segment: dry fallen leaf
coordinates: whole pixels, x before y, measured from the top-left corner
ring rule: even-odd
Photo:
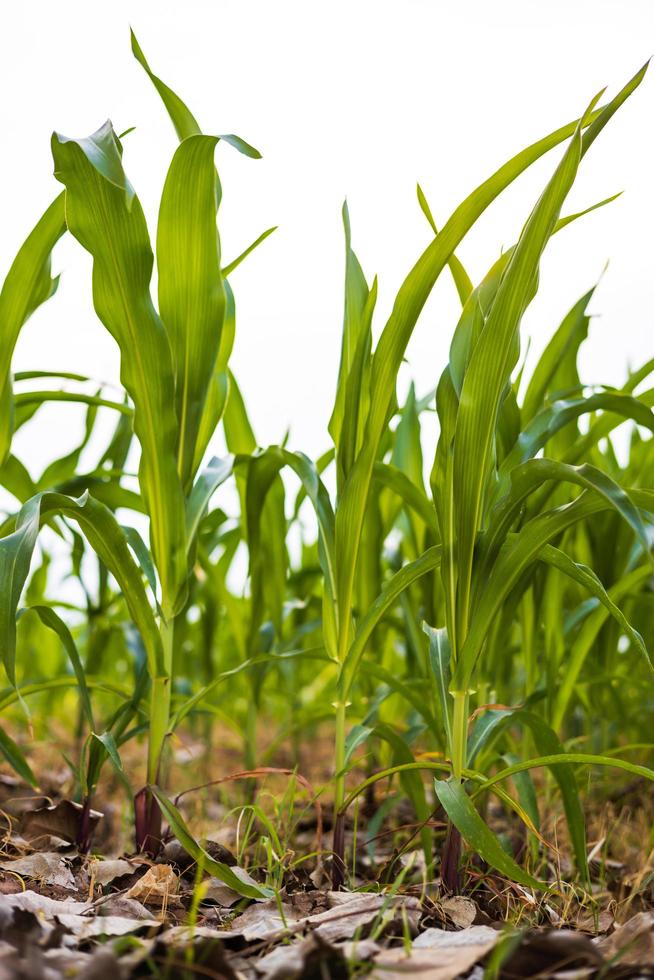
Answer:
[[[601,934],[605,934],[611,929],[615,922],[613,914],[609,910],[605,909],[600,911],[595,915],[589,913],[578,915],[574,921],[574,925],[576,930],[589,933],[593,935]]]
[[[285,903],[280,906],[275,902],[270,901],[251,906],[241,915],[234,919],[229,930],[219,933],[224,938],[232,939],[240,937],[246,941],[267,940],[291,930],[295,935],[309,930],[318,934],[323,943],[332,944],[341,940],[350,940],[357,930],[369,925],[380,915],[391,919],[402,909],[408,916],[410,925],[415,925],[420,913],[419,902],[412,897],[382,895],[369,893],[330,893],[330,901],[338,902],[333,907],[310,915],[301,915],[298,909]]]
[[[119,893],[108,896],[99,903],[94,903],[94,907],[100,915],[113,915],[121,917],[126,917],[135,919],[148,920],[152,919],[151,913],[139,902],[133,899],[128,899],[123,895]]]
[[[26,839],[33,840],[40,838],[56,837],[73,844],[77,839],[82,808],[80,804],[67,800],[61,800],[56,805],[40,807],[37,809],[25,812],[22,819],[21,832]],[[89,817],[89,830],[91,837],[104,814],[95,810],[91,810]]]
[[[172,839],[164,845],[162,853],[163,862],[174,866],[179,873],[183,874],[196,868],[196,862],[183,847],[177,839]],[[204,849],[213,859],[234,868],[237,863],[235,856],[222,844],[213,840],[202,839],[200,843]]]
[[[19,858],[10,860],[0,860],[0,868],[23,877],[34,879],[44,884],[57,886],[69,889],[73,889],[77,886],[70,868],[62,855],[56,852],[36,852]]]
[[[471,900],[462,896],[451,896],[440,901],[440,905],[450,921],[460,929],[469,928],[473,923],[477,914],[477,909],[475,903]]]
[[[615,959],[618,965],[654,966],[654,912],[639,912],[623,925],[616,929],[612,934],[597,941],[596,947],[608,961]]]
[[[101,935],[116,936],[124,935],[145,928],[160,927],[160,923],[153,919],[144,920],[112,915],[89,915],[92,907],[85,903],[73,901],[60,901],[42,896],[30,890],[18,894],[3,897],[1,907],[4,918],[11,912],[31,912],[48,935],[55,929],[54,918],[79,940],[86,939]]]
[[[449,932],[432,928],[425,931],[414,941],[411,953],[407,954],[403,947],[384,950],[375,957],[375,968],[370,976],[372,980],[402,980],[408,976],[415,980],[451,980],[464,974],[488,953],[498,940],[500,934],[487,926],[474,926],[457,932]]]
[[[265,956],[257,960],[254,965],[257,973],[267,980],[296,980],[303,977],[326,977],[347,976],[347,968],[343,950],[324,942],[317,933],[313,933],[307,938],[292,944],[278,946]]]
[[[370,924],[380,915],[386,918],[392,918],[400,911],[407,915],[410,926],[415,928],[420,914],[419,902],[414,897],[378,895],[380,894],[358,893],[350,895],[350,900],[325,911],[308,917],[305,921],[312,929],[316,930],[325,942],[333,943],[339,940],[351,939],[356,930]]]
[[[525,935],[518,946],[503,965],[503,969],[512,977],[531,977],[536,974],[544,976],[570,976],[573,970],[575,978],[594,976],[596,972],[603,964],[602,957],[594,943],[588,935],[567,929],[549,930],[532,930]]]
[[[215,877],[212,877],[202,883],[204,891],[202,901],[202,903],[212,903],[223,908],[228,908],[235,904],[241,899],[241,895],[236,891]]]
[[[265,940],[284,932],[289,927],[295,927],[300,921],[308,921],[300,918],[296,910],[290,905],[283,903],[279,905],[273,900],[250,906],[242,914],[232,921],[230,930],[222,934],[227,938],[234,938],[241,937],[247,942],[258,940]]]
[[[105,887],[121,877],[135,873],[142,865],[142,861],[135,864],[123,859],[116,859],[114,860],[105,860],[93,862],[90,869],[94,882],[100,886]]]
[[[126,976],[115,954],[108,948],[101,946],[90,952],[61,948],[55,949],[49,949],[39,955],[38,950],[36,961],[41,960],[40,964],[42,972],[36,973],[34,968],[36,964],[34,960],[26,964],[30,969],[22,975],[26,977],[38,977],[47,980],[62,977],[74,977],[83,980],[103,980],[108,977],[119,980]]]
[[[125,897],[149,904],[163,905],[168,903],[170,899],[175,897],[179,891],[179,878],[171,866],[161,864],[150,867],[145,873],[127,892]]]

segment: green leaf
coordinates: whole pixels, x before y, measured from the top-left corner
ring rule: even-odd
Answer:
[[[374,629],[402,593],[412,584],[424,575],[438,567],[441,559],[441,547],[435,546],[426,550],[421,557],[409,563],[396,572],[384,586],[380,594],[359,623],[354,639],[341,665],[338,683],[343,685],[344,696],[348,695],[355,678],[358,664]]]
[[[66,229],[64,217],[64,195],[60,194],[45,212],[20,249],[7,275],[0,293],[0,463],[4,462],[10,450],[13,422],[13,414],[10,369],[13,352],[21,329],[33,311],[54,294],[58,284],[58,277],[53,279],[51,275],[51,255],[54,247]]]
[[[122,764],[114,737],[111,731],[107,730],[101,733],[91,732],[88,742],[87,780],[88,792],[94,791],[100,776],[103,765],[108,757],[120,782],[124,788],[128,797],[132,797],[132,789]]]
[[[546,394],[551,390],[552,381],[555,377],[562,361],[576,356],[579,345],[586,337],[590,320],[586,312],[588,305],[594,294],[594,286],[571,309],[546,347],[533,372],[522,403],[522,415],[528,422],[542,408]]]
[[[462,305],[464,305],[473,289],[473,285],[465,269],[462,264],[453,252],[448,261],[449,268]],[[435,235],[437,235],[438,231],[429,205],[420,184],[417,184],[416,190],[419,204],[423,212]]]
[[[216,489],[233,473],[234,456],[229,455],[223,458],[213,457],[197,478],[186,503],[186,525],[187,549],[190,548],[195,539],[200,522],[206,511],[211,498]]]
[[[420,831],[421,842],[426,864],[428,868],[433,860],[433,846],[431,829],[426,826],[431,816],[431,809],[427,801],[424,782],[417,771],[404,769],[400,771],[400,778],[405,792],[411,801],[418,821],[423,825]],[[389,725],[381,723],[376,723],[374,734],[381,738],[389,744],[392,750],[394,763],[400,766],[414,762],[413,754],[405,739]]]
[[[599,412],[613,413],[621,420],[630,419],[654,432],[654,414],[641,398],[618,392],[606,391],[579,398],[560,398],[547,406],[532,419],[521,434],[513,450],[502,463],[501,471],[502,476],[521,463],[533,457],[564,427],[584,415]],[[608,434],[611,430],[611,426],[601,434]]]
[[[430,664],[435,678],[441,707],[441,711],[446,733],[446,743],[449,751],[452,745],[451,698],[449,693],[451,649],[447,634],[447,630],[443,628],[436,629],[423,622],[422,627],[429,640],[429,650]]]
[[[480,576],[483,580],[508,532],[528,497],[542,488],[547,481],[572,483],[598,494],[618,513],[639,538],[646,552],[650,549],[642,516],[626,491],[608,475],[594,466],[587,464],[577,467],[547,458],[540,458],[530,460],[514,468],[510,473],[511,487],[491,513],[488,527],[480,542]]]
[[[38,479],[36,485],[36,490],[45,490],[57,488],[61,484],[75,476],[81,455],[88,444],[93,432],[97,417],[97,405],[90,404],[87,409],[83,437],[79,444],[70,452],[49,464]]]
[[[244,260],[250,254],[277,229],[278,225],[269,228],[265,231],[256,239],[242,252],[222,269],[222,276],[227,278]]]
[[[178,97],[174,91],[152,72],[133,31],[130,29],[132,51],[136,59],[143,68],[160,96],[174,127],[180,141],[201,133],[200,127],[195,118],[183,101]],[[246,156],[256,159],[261,157],[260,153],[243,139],[233,134],[224,134],[219,137]]]
[[[157,586],[155,570],[150,553],[143,539],[137,530],[133,527],[126,525],[120,525],[126,540],[131,550],[134,554],[147,580],[155,600],[157,596]]]
[[[405,504],[419,516],[433,533],[438,537],[438,526],[434,507],[423,490],[410,480],[406,474],[393,465],[379,462],[374,465],[374,477],[379,483],[393,491]]]
[[[174,126],[178,137],[180,141],[201,132],[200,128],[195,118],[182,100],[159,78],[152,72],[141,48],[133,31],[130,28],[131,46],[134,56],[149,77],[160,96]]]
[[[430,700],[424,697],[424,680],[420,679],[404,681],[397,677],[394,673],[371,660],[367,663],[364,659],[359,666],[363,676],[370,677],[382,682],[392,693],[400,695],[424,720],[431,730],[435,738],[441,741],[441,736],[437,719],[432,712]]]
[[[375,728],[359,724],[353,726],[348,733],[345,744],[344,760],[346,767],[357,748],[368,740],[367,739],[375,732]]]
[[[219,139],[227,143],[244,155],[252,159],[261,159],[261,154],[256,148],[240,137],[234,134],[221,134]]]
[[[280,461],[267,452],[260,452],[242,460],[246,474],[244,501],[244,514],[247,530],[247,540],[249,555],[249,572],[251,584],[250,657],[259,652],[259,630],[267,612],[279,636],[282,630],[282,614],[285,592],[288,557],[286,545],[285,490],[279,474]]]
[[[577,753],[565,752],[560,754],[552,754],[531,759],[514,764],[499,771],[487,778],[479,788],[474,791],[476,795],[489,789],[494,785],[520,772],[542,767],[551,767],[571,764],[615,768],[629,773],[654,783],[654,770],[615,757],[584,753]]]
[[[274,893],[271,889],[259,885],[248,876],[241,877],[229,866],[212,858],[207,852],[193,837],[180,812],[158,787],[151,785],[150,790],[157,801],[164,817],[168,822],[175,836],[186,852],[207,872],[218,879],[244,897],[254,899],[270,899],[274,897]]]
[[[169,340],[163,325],[154,308],[149,289],[153,260],[145,219],[137,197],[128,198],[119,180],[108,180],[84,140],[70,140],[55,134],[51,140],[57,178],[66,185],[66,219],[70,231],[93,256],[94,304],[98,315],[121,348],[121,379],[134,404],[134,429],[142,449],[139,473],[141,488],[151,519],[151,543],[162,586],[162,605],[166,615],[174,614],[182,600],[186,574],[183,494],[176,467],[177,427],[174,404],[175,386]],[[118,142],[109,122],[91,138],[92,146],[102,148],[103,157],[126,185]]]
[[[217,138],[195,134],[184,140],[176,150],[166,178],[160,205],[157,236],[157,260],[159,307],[171,345],[175,378],[175,407],[180,430],[177,449],[178,469],[183,486],[187,491],[193,478],[197,440],[208,392],[217,361],[225,312],[226,297],[220,270],[220,243],[216,228],[218,200],[214,154]]]
[[[539,559],[554,567],[583,586],[601,602],[641,654],[651,674],[654,674],[654,664],[641,635],[629,622],[621,610],[610,597],[597,575],[588,567],[580,563],[575,562],[561,550],[550,545],[545,545],[539,555]]]
[[[27,608],[19,611],[18,616],[22,613],[32,611],[36,613],[44,626],[53,631],[60,639],[72,666],[78,685],[80,701],[88,724],[92,730],[95,726],[89,691],[86,681],[86,673],[77,649],[76,644],[68,627],[58,614],[50,607],[42,605],[32,605]]]
[[[591,613],[581,627],[565,658],[564,668],[561,675],[557,680],[554,704],[552,709],[551,722],[554,729],[558,730],[562,724],[585,660],[596,644],[598,635],[609,616],[610,612],[606,605],[601,605]],[[625,597],[643,588],[652,575],[651,565],[647,563],[622,577],[607,590],[608,597],[615,605]]]
[[[459,780],[445,780],[436,779],[434,783],[437,796],[450,819],[468,845],[490,866],[511,880],[535,890],[547,890],[547,884],[539,881],[521,868],[506,852],[495,835],[482,820]]]
[[[517,709],[495,709],[487,711],[479,718],[469,740],[468,749],[468,765],[472,766],[475,758],[482,749],[488,749],[507,728],[515,724],[527,727],[531,731],[538,752],[544,755],[564,754],[564,749],[554,730],[535,713],[519,708]],[[559,787],[564,806],[568,828],[574,851],[578,869],[586,886],[590,882],[587,858],[587,849],[584,816],[581,805],[577,783],[572,769],[568,766],[556,766],[551,769]]]
[[[519,348],[518,332],[522,317],[534,294],[540,260],[546,245],[553,232],[563,203],[572,186],[581,157],[581,127],[579,125],[554,174],[529,218],[503,275],[493,302],[467,366],[461,390],[454,437],[453,478],[458,575],[457,594],[457,636],[465,637],[469,624],[474,547],[481,522],[485,488],[492,461],[495,431],[503,394],[518,358]]]
[[[225,436],[229,451],[233,454],[245,455],[252,454],[257,447],[257,442],[246,411],[244,399],[233,375],[230,372],[230,382],[229,397],[225,410],[224,424]]]
[[[56,493],[42,493],[30,499],[22,508],[16,520],[16,530],[0,540],[0,645],[4,665],[11,684],[15,688],[16,611],[28,575],[31,560],[41,524],[58,514],[77,522],[89,543],[119,584],[131,615],[141,634],[147,654],[151,676],[160,676],[163,672],[163,655],[159,632],[142,583],[140,570],[132,558],[123,532],[110,510],[103,504],[86,495],[76,499]]]
[[[36,492],[36,487],[28,471],[22,462],[14,455],[8,454],[4,461],[0,466],[0,484],[22,503]]]
[[[585,490],[576,500],[564,507],[544,512],[526,523],[520,531],[507,536],[490,573],[484,583],[477,602],[467,638],[456,666],[452,682],[452,690],[468,690],[472,673],[493,621],[509,594],[529,568],[539,557],[543,547],[562,534],[566,530],[594,514],[611,507],[606,499]],[[627,492],[637,507],[654,512],[654,492],[631,488]]]
[[[233,293],[228,282],[224,281],[226,297],[226,305],[220,345],[214,371],[210,383],[198,432],[196,438],[196,454],[193,466],[195,473],[199,469],[210,441],[226,409],[232,389],[236,384],[227,366],[232,351],[235,335],[235,302]],[[233,399],[240,397],[238,390]]]
[[[574,121],[523,150],[501,167],[462,202],[445,224],[439,234],[420,257],[406,278],[397,295],[390,317],[383,330],[372,360],[370,390],[370,406],[363,445],[341,495],[336,520],[336,559],[339,575],[337,602],[341,615],[347,617],[351,608],[359,545],[373,470],[381,439],[391,415],[395,396],[395,384],[405,351],[420,313],[437,279],[461,240],[496,197],[533,163],[576,131],[578,122]],[[348,631],[342,630],[339,658],[343,659],[348,641]],[[589,113],[583,124],[590,124],[600,118],[602,110]],[[639,82],[642,74],[632,84],[634,88]]]
[[[365,383],[364,378],[368,369],[371,341],[370,325],[376,297],[376,286],[370,291],[361,266],[351,244],[351,227],[347,202],[343,203],[342,214],[345,238],[345,296],[341,352],[334,407],[328,428],[337,449],[337,465],[339,485],[351,468],[366,415]],[[348,389],[350,394],[348,411]]]
[[[124,769],[118,751],[115,741],[110,732],[106,731],[102,733],[93,732],[93,737],[103,745],[117,772],[124,773]]]
[[[38,789],[38,783],[22,751],[9,735],[0,727],[0,752],[9,764],[14,770],[24,781],[35,789]]]
[[[107,407],[127,416],[132,416],[132,408],[125,404],[102,398],[100,396],[62,390],[47,390],[35,390],[17,393],[14,398],[14,403],[17,410],[28,408],[32,406],[40,407],[43,403],[51,401],[56,402],[78,403],[98,407]],[[21,424],[27,420],[22,418]]]
[[[329,496],[314,463],[302,453],[289,451],[279,446],[271,446],[248,457],[241,456],[237,461],[248,466],[248,487],[246,497],[248,540],[252,560],[255,564],[260,559],[258,554],[262,527],[265,522],[264,508],[267,495],[280,471],[287,466],[293,470],[300,480],[303,488],[312,505],[318,522],[320,558],[326,586],[331,597],[335,593],[334,545],[334,516]]]

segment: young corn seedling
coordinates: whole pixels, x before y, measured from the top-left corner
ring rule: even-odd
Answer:
[[[275,472],[285,464],[297,471],[318,518],[321,563],[324,576],[323,633],[326,650],[338,669],[335,709],[335,787],[334,884],[341,883],[343,870],[343,822],[347,752],[347,711],[361,667],[363,654],[379,621],[413,583],[441,566],[444,628],[431,635],[431,653],[453,778],[436,786],[439,799],[456,825],[459,806],[474,822],[475,838],[479,838],[477,818],[460,786],[468,763],[467,737],[470,691],[474,688],[487,635],[515,587],[526,581],[542,561],[582,583],[618,617],[622,617],[596,577],[553,546],[568,526],[601,508],[614,507],[644,543],[645,533],[640,507],[649,506],[648,494],[636,499],[600,471],[534,457],[564,424],[588,412],[610,409],[651,428],[652,413],[633,398],[605,393],[541,408],[543,377],[538,377],[527,400],[525,420],[531,423],[523,432],[511,377],[519,355],[519,323],[537,288],[539,260],[551,236],[580,215],[559,216],[581,160],[607,122],[643,79],[644,68],[604,108],[595,108],[597,98],[581,119],[558,130],[513,157],[459,206],[418,261],[399,290],[391,315],[373,352],[371,325],[376,297],[376,282],[370,288],[351,246],[346,208],[346,289],[343,340],[336,401],[329,428],[335,445],[337,500],[333,506],[315,468],[305,457],[273,447],[260,457],[259,465]],[[438,523],[426,517],[436,543],[399,570],[375,596],[380,579],[368,573],[379,554],[375,497],[371,492],[375,475],[389,482],[410,508],[424,514],[430,505],[416,482],[384,467],[389,423],[396,411],[395,388],[397,375],[417,318],[440,273],[449,265],[464,307],[452,344],[450,362],[438,386],[436,399],[441,431],[432,477],[432,489]],[[519,242],[496,262],[480,286],[475,290],[453,251],[487,206],[532,163],[565,140],[567,145],[557,169],[524,228]],[[546,481],[573,483],[585,491],[563,514],[544,510],[516,532],[526,499]],[[570,821],[573,807],[579,824],[579,801],[568,780],[565,793]],[[536,729],[541,745],[560,745],[530,717],[521,719]],[[576,853],[582,863],[581,836],[578,832]],[[436,230],[423,195],[422,207]],[[513,861],[510,874],[522,874]],[[445,866],[456,868],[456,855]]]
[[[644,643],[607,592],[597,575],[558,547],[567,531],[597,512],[612,509],[625,522],[646,556],[649,549],[643,512],[651,509],[651,492],[625,488],[602,469],[588,463],[578,466],[556,455],[558,432],[584,414],[609,410],[621,419],[629,418],[652,430],[654,419],[647,405],[630,395],[607,392],[585,395],[583,390],[548,401],[550,388],[564,380],[561,358],[585,322],[589,293],[571,312],[537,366],[519,408],[512,374],[518,360],[520,319],[537,289],[539,261],[550,238],[568,219],[560,219],[560,211],[574,181],[582,158],[611,115],[641,81],[644,70],[598,115],[590,109],[576,129],[555,172],[529,218],[515,247],[504,253],[480,285],[467,298],[451,346],[449,363],[439,382],[436,398],[441,430],[432,476],[432,488],[440,526],[446,628],[430,632],[433,659],[443,677],[443,712],[446,719],[452,778],[436,781],[436,793],[453,824],[487,861],[513,878],[534,887],[537,881],[504,855],[470,803],[461,784],[468,767],[492,735],[493,725],[485,721],[468,737],[469,697],[493,683],[492,671],[484,670],[484,658],[493,638],[498,660],[508,632],[492,632],[506,610],[528,601],[536,569],[543,563],[587,589],[604,607],[650,664]],[[561,790],[578,866],[584,880],[588,880],[583,816],[570,766],[552,767]],[[496,723],[509,721],[528,727],[540,757],[556,756],[571,762],[551,728],[535,713],[524,710],[502,712]],[[452,833],[443,862],[449,885],[456,886],[458,834]],[[569,492],[560,501],[548,500],[554,487],[571,485],[583,491],[571,499]],[[525,648],[527,679],[530,684],[530,659]]]
[[[109,509],[88,493],[76,499],[50,490],[28,499],[17,516],[14,532],[1,540],[2,563],[4,660],[10,682],[15,685],[15,612],[41,524],[60,515],[76,523],[119,584],[146,650],[151,685],[147,782],[154,785],[161,777],[162,754],[169,727],[176,619],[184,608],[199,523],[213,493],[231,472],[231,460],[213,460],[200,472],[206,448],[224,409],[227,392],[227,362],[233,341],[233,321],[225,316],[229,290],[223,269],[216,220],[221,191],[214,163],[215,148],[222,138],[252,158],[260,154],[238,137],[204,136],[189,111],[177,100],[174,104],[174,121],[181,141],[168,171],[161,200],[156,241],[159,310],[149,293],[154,257],[141,205],[123,169],[121,143],[108,122],[89,138],[75,140],[54,134],[51,142],[56,176],[66,189],[37,228],[39,249],[28,241],[34,287],[14,313],[15,333],[36,303],[51,293],[48,260],[54,242],[63,230],[64,201],[66,227],[93,257],[93,301],[99,318],[117,342],[121,353],[121,379],[133,407],[133,426],[141,451],[138,476],[143,507],[150,521],[150,545],[159,585],[155,615],[124,533]],[[156,849],[160,835],[160,809],[147,788],[136,795],[136,834],[138,847]],[[147,69],[142,53],[133,38],[134,52]]]

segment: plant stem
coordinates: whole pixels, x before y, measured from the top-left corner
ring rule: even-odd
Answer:
[[[160,777],[161,758],[169,726],[171,697],[173,654],[174,620],[170,618],[167,622],[162,621],[160,632],[162,641],[164,658],[164,676],[152,678],[151,694],[150,730],[148,752],[148,783],[157,783]]]
[[[258,712],[258,698],[253,696],[248,703],[245,729],[244,736],[244,753],[246,768],[251,770],[256,768],[258,764],[256,742],[256,735]]]
[[[339,698],[335,706],[336,711],[335,718],[335,794],[334,804],[335,814],[341,809],[344,799],[345,791],[345,751],[346,729],[346,704],[339,691]]]
[[[332,873],[332,887],[337,891],[343,883],[345,866],[344,857],[344,820],[345,814],[341,813],[345,796],[345,756],[346,734],[346,712],[348,703],[346,697],[346,683],[342,676],[337,685],[335,709],[334,760],[335,774],[334,801],[334,825]],[[341,610],[336,618],[338,623],[337,655],[339,664],[342,665],[346,657],[350,634],[349,625],[351,614],[351,606],[352,586],[350,582],[347,602],[348,616],[344,617]]]
[[[343,885],[344,871],[344,814],[341,812],[345,795],[345,771],[346,713],[346,702],[339,684],[338,698],[335,708],[335,753],[334,757],[335,767],[334,824],[332,871],[332,888],[337,890]]]
[[[453,776],[455,780],[461,781],[467,761],[467,733],[469,702],[469,696],[467,692],[452,692],[454,704],[452,726],[452,742],[450,749]],[[458,868],[461,851],[461,837],[457,828],[448,819],[448,828],[442,854],[442,868],[441,873],[446,886],[453,894],[458,894],[460,887],[460,882]]]
[[[452,745],[451,749],[453,773],[454,778],[460,781],[467,762],[467,740],[468,708],[469,696],[467,692],[454,692],[452,696],[454,701],[452,735]]]

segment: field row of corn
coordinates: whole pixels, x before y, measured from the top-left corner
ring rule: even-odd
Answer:
[[[376,828],[411,804],[411,840],[424,852],[423,872],[457,889],[464,851],[525,888],[545,888],[557,873],[542,823],[544,807],[560,806],[579,883],[589,885],[586,800],[623,779],[654,780],[646,764],[652,713],[654,458],[653,359],[632,371],[619,390],[578,376],[577,357],[588,331],[593,284],[580,283],[581,298],[563,318],[529,375],[520,342],[521,318],[538,290],[539,262],[552,237],[613,197],[571,214],[565,205],[584,156],[645,75],[644,68],[609,101],[601,94],[575,119],[513,156],[468,196],[439,229],[420,187],[417,199],[434,236],[405,277],[386,324],[375,319],[376,289],[354,251],[345,207],[345,299],[340,363],[323,455],[314,460],[287,444],[260,448],[230,363],[238,313],[229,276],[274,229],[226,263],[216,227],[222,192],[215,159],[234,151],[256,158],[259,152],[236,135],[205,135],[188,107],[150,68],[134,36],[132,50],[153,84],[180,138],[161,193],[156,235],[150,236],[141,205],[123,164],[123,140],[108,122],[87,139],[51,138],[55,174],[62,187],[17,254],[0,294],[0,481],[10,502],[0,536],[0,644],[7,685],[1,692],[0,750],[20,778],[37,787],[42,777],[29,735],[68,731],[61,749],[75,777],[79,848],[92,847],[90,811],[103,778],[117,779],[132,802],[136,847],[156,855],[164,824],[205,868],[247,897],[269,894],[266,884],[243,878],[204,852],[175,798],[187,786],[170,783],[170,745],[185,731],[206,744],[218,775],[229,775],[221,755],[221,732],[238,733],[245,774],[276,766],[281,751],[299,771],[317,737],[331,739],[331,778],[316,788],[331,817],[328,858],[335,887],[346,882],[352,863],[344,828],[376,785]],[[48,300],[55,331],[58,311],[50,256],[62,235],[70,235],[92,256],[94,310],[120,348],[122,395],[101,384],[89,395],[89,378],[37,370],[11,375],[12,356],[21,328],[35,309]],[[474,286],[456,254],[457,246],[490,204],[525,170],[552,150],[552,174],[519,235]],[[396,397],[398,372],[422,308],[440,275],[452,277],[462,306],[446,363],[430,391]],[[84,441],[37,476],[12,451],[14,433],[56,400],[86,414]],[[487,820],[490,802],[523,830],[527,847],[514,854]],[[115,418],[112,436],[92,468],[79,466],[101,415]],[[147,777],[136,784],[123,760],[147,753]],[[437,412],[438,441],[428,445],[422,423]],[[433,832],[437,814],[448,823],[447,834]],[[156,257],[157,297],[150,291]],[[212,457],[217,438],[227,451]]]

